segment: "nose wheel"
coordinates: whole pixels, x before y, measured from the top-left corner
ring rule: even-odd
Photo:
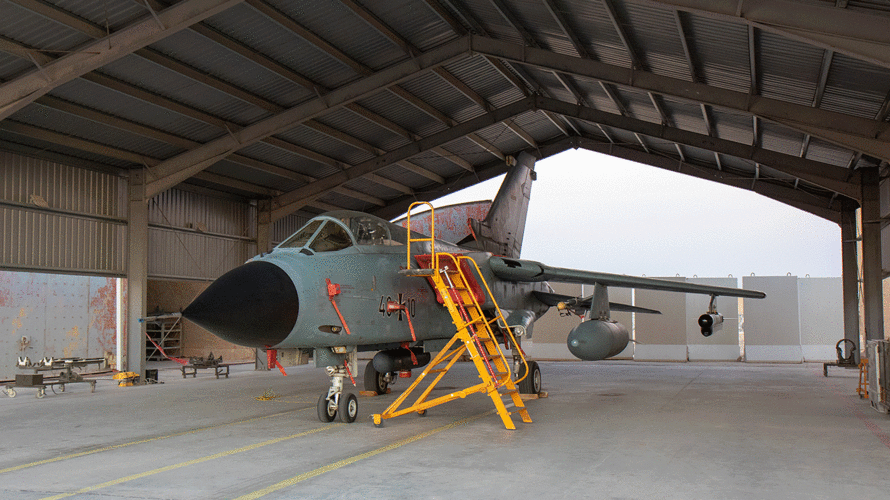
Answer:
[[[344,378],[348,376],[347,370],[341,366],[327,366],[326,370],[331,379],[331,386],[327,392],[321,394],[317,403],[317,413],[320,421],[326,423],[332,422],[339,415],[340,422],[351,423],[356,420],[358,412],[358,402],[356,396],[351,393],[347,393],[343,391],[343,384]]]

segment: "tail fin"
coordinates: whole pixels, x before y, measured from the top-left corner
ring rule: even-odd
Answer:
[[[512,258],[519,258],[522,244],[529,205],[532,181],[536,178],[534,168],[536,159],[529,154],[522,152],[506,176],[494,201],[484,221],[469,219],[472,234],[459,243],[464,246],[490,252],[494,254]]]

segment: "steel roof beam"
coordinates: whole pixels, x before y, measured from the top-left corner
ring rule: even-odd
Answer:
[[[520,66],[515,66],[506,61],[487,56],[486,57],[490,62],[497,61],[506,68],[512,68],[519,75],[518,80],[525,80],[517,82],[517,77],[508,71],[511,76],[506,76],[514,85],[521,89],[526,97],[531,95],[528,89],[530,87],[548,97],[552,97],[547,90],[531,75]],[[450,0],[443,0],[468,24],[470,25],[475,32],[484,36],[489,36],[488,32],[477,18],[470,12],[465,11],[460,5]],[[577,135],[579,132],[573,123],[568,119],[546,112],[545,115],[550,122],[558,129],[560,133],[566,136],[571,135],[566,126],[567,125],[573,129]],[[460,36],[464,33],[457,32]]]
[[[860,151],[882,159],[890,159],[890,124],[811,107],[706,85],[641,71],[634,71],[617,66],[478,36],[472,36],[471,43],[473,52],[494,56],[548,70],[560,71],[577,76],[656,93],[755,115],[813,135],[847,148]]]
[[[834,51],[825,49],[820,69],[820,74],[813,100],[812,107],[819,108],[823,98],[827,83],[828,76],[830,71],[831,65],[833,61]],[[805,157],[811,140],[811,136],[806,134],[799,155]]]
[[[762,180],[752,188],[750,178],[745,178],[684,162],[659,154],[652,154],[622,146],[604,142],[588,137],[577,138],[577,146],[589,150],[675,172],[754,192],[833,222],[840,223],[840,211],[828,208],[828,199],[823,199],[815,195],[791,188],[767,182]]]
[[[146,186],[148,194],[156,194],[186,179],[196,172],[203,170],[213,163],[242,148],[275,134],[292,128],[299,124],[373,94],[383,87],[397,84],[434,67],[466,57],[468,52],[468,39],[458,39],[421,54],[415,58],[395,64],[374,74],[333,90],[322,98],[317,98],[298,105],[215,140],[164,162],[158,168],[159,178]]]
[[[851,181],[846,181],[850,173],[848,169],[756,147],[657,124],[574,105],[560,101],[541,97],[536,97],[535,104],[536,109],[547,109],[553,112],[575,117],[593,123],[599,123],[670,142],[712,151],[716,154],[724,154],[762,164],[781,172],[798,177],[812,184],[831,191],[837,192],[851,199],[857,199],[861,195],[856,175]]]
[[[887,16],[873,12],[863,12],[826,5],[822,2],[803,2],[792,0],[710,0],[706,2],[699,0],[628,0],[651,5],[656,4],[700,15],[741,23],[840,53],[890,69],[890,31],[887,27],[890,20]]]
[[[376,31],[396,45],[404,52],[411,57],[415,57],[421,51],[414,46],[365,7],[351,0],[339,0]],[[444,67],[438,66],[432,70],[450,85],[481,107],[486,113],[494,108],[480,95]],[[500,159],[504,159],[504,154],[495,147],[473,133],[467,137]],[[446,122],[449,126],[453,125]]]
[[[429,201],[506,173],[511,167],[500,160],[494,160],[479,166],[477,175],[471,176],[460,174],[450,177],[442,186],[438,186],[413,196],[403,196],[391,201],[387,206],[370,212],[383,218],[393,218],[405,212],[411,203],[422,200]],[[528,148],[524,151],[539,159],[547,158],[569,149],[574,149],[578,147],[577,136],[559,136],[559,137],[540,143],[537,148]],[[514,156],[519,154],[514,152]]]
[[[238,4],[243,0],[184,0],[157,14],[164,28],[153,18],[144,19],[106,37],[86,45],[77,51],[46,64],[40,71],[36,71],[15,79],[0,86],[0,121],[57,87],[168,36]]]
[[[349,169],[331,175],[273,199],[272,221],[277,220],[305,205],[309,200],[313,200],[338,187],[354,179],[381,169],[462,137],[533,109],[534,98],[526,98],[476,118],[459,124],[453,127],[359,164]]]

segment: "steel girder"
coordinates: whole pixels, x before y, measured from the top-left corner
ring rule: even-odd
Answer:
[[[272,205],[272,221],[277,220],[350,181],[427,151],[432,151],[447,143],[500,122],[506,121],[529,111],[544,111],[603,125],[619,128],[650,137],[663,139],[668,142],[709,150],[748,160],[796,177],[809,183],[857,201],[860,191],[858,175],[844,168],[760,148],[609,113],[553,99],[541,97],[529,97],[492,111],[486,114],[379,156],[281,195],[274,199]],[[765,192],[774,189],[771,184],[762,184],[754,191]],[[785,199],[794,201],[793,188],[785,188],[789,193],[782,192]],[[751,179],[733,180],[732,185],[740,187],[749,183]]]
[[[887,17],[840,8],[820,2],[805,3],[800,1],[780,0],[629,0],[651,5],[668,6],[674,9],[735,22],[745,23],[750,26],[854,57],[890,69],[890,33]]]
[[[37,70],[0,86],[0,120],[4,119],[59,86],[116,60],[240,3],[244,0],[185,0],[160,12],[154,17],[149,17],[106,37],[89,44],[77,51],[48,63]]]
[[[147,195],[152,196],[174,186],[229,155],[264,138],[289,129],[301,123],[344,106],[388,87],[399,83],[437,66],[450,63],[468,56],[469,39],[463,38],[451,42],[358,80],[354,82],[333,90],[329,93],[293,107],[163,162],[156,168],[155,177],[147,186]]]
[[[858,151],[890,161],[890,123],[847,115],[783,101],[706,85],[558,53],[517,44],[473,35],[471,39],[471,50],[476,53],[499,58],[549,71],[556,71],[579,77],[678,98],[689,101],[751,114],[809,134],[848,149]]]

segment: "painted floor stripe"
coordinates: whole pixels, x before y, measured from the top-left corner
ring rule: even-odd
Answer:
[[[295,485],[301,482],[338,469],[351,464],[406,445],[436,434],[474,421],[495,413],[494,409],[485,413],[453,422],[449,424],[405,439],[363,454],[357,455],[291,478],[237,498],[234,500],[254,500],[284,488]]]
[[[98,490],[104,488],[113,486],[130,481],[189,466],[198,464],[219,458],[225,457],[279,443],[296,438],[327,430],[344,424],[333,424],[300,433],[273,439],[239,448],[222,452],[212,455],[179,463],[140,473],[120,478],[96,485],[83,488],[77,491],[65,493],[43,498],[42,500],[57,500]]]
[[[135,445],[148,443],[175,437],[179,437],[208,430],[246,423],[258,420],[307,410],[307,408],[297,410],[293,410],[241,420],[224,424],[199,428],[172,434],[125,443],[67,455],[37,461],[3,469],[0,469],[0,474],[17,471],[28,468],[60,461],[72,459],[103,452]]]

